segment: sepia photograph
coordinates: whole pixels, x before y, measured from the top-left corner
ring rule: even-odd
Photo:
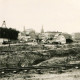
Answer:
[[[80,0],[0,0],[0,80],[80,80]]]

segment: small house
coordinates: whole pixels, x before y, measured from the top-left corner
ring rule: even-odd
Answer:
[[[64,33],[60,33],[62,34],[56,34],[54,37],[53,43],[54,42],[58,42],[56,43],[64,44],[72,42],[72,38],[70,34]]]
[[[30,36],[26,36],[24,33],[20,32],[18,35],[18,40],[24,41],[28,41],[31,37]]]

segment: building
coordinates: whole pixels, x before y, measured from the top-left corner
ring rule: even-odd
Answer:
[[[23,41],[27,41],[34,40],[36,35],[34,30],[32,29],[25,29],[24,27],[24,31],[19,33],[18,35],[18,39]]]
[[[25,35],[28,37],[29,35],[31,39],[34,40],[36,36],[35,30],[31,29],[26,29],[25,31]]]
[[[46,42],[49,43],[57,43],[64,44],[72,41],[72,36],[70,34],[66,33],[58,32],[59,31],[55,32],[55,31],[52,32],[49,31],[47,32],[42,33],[39,35],[44,43]]]
[[[40,33],[39,35],[44,43],[46,40],[47,42],[54,39],[54,37],[56,34],[60,34],[62,32],[58,32],[52,31],[54,32],[47,31],[49,32]]]
[[[56,34],[54,37],[53,42],[56,42],[62,44],[71,43],[72,41],[72,36],[70,34],[66,33],[59,33],[61,34]]]
[[[61,44],[65,44],[66,43],[66,39],[64,35],[60,34],[56,34],[54,37],[53,42],[56,42]]]
[[[31,37],[30,36],[26,36],[23,32],[20,32],[18,35],[18,40],[23,41],[28,41]]]

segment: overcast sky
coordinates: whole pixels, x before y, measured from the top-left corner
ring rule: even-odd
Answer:
[[[0,0],[0,24],[1,26],[4,19],[6,22],[7,27],[10,28],[8,27],[16,28],[18,30],[22,31],[24,26],[26,27],[26,29],[32,28],[37,31],[40,32],[42,25],[43,25],[44,30],[47,31],[59,31],[71,33],[74,32],[80,32],[80,0]]]

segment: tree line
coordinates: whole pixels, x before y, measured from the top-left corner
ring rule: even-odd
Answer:
[[[0,27],[0,38],[6,38],[12,40],[17,40],[19,31],[16,30],[11,28],[4,28]]]

